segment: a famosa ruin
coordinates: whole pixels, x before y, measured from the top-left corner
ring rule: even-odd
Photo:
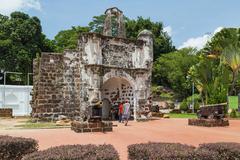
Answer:
[[[78,46],[76,50],[66,50],[63,54],[57,53],[42,53],[40,58],[37,58],[34,62],[34,82],[32,95],[32,117],[43,119],[57,119],[61,114],[71,119],[83,121],[88,119],[95,114],[100,114],[102,119],[108,119],[111,110],[121,102],[127,99],[130,101],[132,114],[134,119],[138,119],[142,110],[147,105],[151,105],[150,91],[151,85],[151,79],[153,60],[153,37],[151,32],[147,30],[140,32],[136,40],[126,38],[124,19],[123,13],[117,8],[110,8],[105,11],[106,17],[102,34],[94,33],[84,33],[79,35]],[[117,36],[113,36],[112,29],[112,17],[116,18],[117,30],[116,29]],[[96,112],[93,108],[101,104],[101,113]]]

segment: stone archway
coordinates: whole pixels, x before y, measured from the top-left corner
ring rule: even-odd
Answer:
[[[132,76],[131,76],[127,73],[125,71],[119,70],[111,70],[111,71],[106,73],[103,77],[103,81],[102,85],[103,84],[107,81],[112,78],[122,78],[128,81],[135,91],[136,87],[136,83]]]
[[[112,110],[113,108],[113,114],[117,115],[112,117],[117,117],[118,111],[118,105],[120,102],[124,102],[127,98],[128,99],[131,105],[131,111],[132,115],[134,113],[135,101],[135,93],[134,88],[128,80],[124,78],[120,77],[111,77],[103,83],[101,91],[101,98],[102,100],[106,99],[109,100],[111,107]],[[103,115],[107,115],[109,113],[104,113],[108,111],[105,107],[108,107],[103,105],[103,110]]]

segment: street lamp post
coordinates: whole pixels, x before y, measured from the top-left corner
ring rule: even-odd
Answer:
[[[192,107],[192,111],[194,114],[194,104],[195,106],[194,98],[194,94],[195,90],[194,92],[195,85],[193,81],[192,84],[192,97],[191,101],[192,99],[192,104],[190,106]],[[186,79],[190,80],[190,76],[189,75],[185,77],[188,78]]]
[[[192,111],[194,114],[194,104],[195,106],[194,97],[194,82],[192,82]]]

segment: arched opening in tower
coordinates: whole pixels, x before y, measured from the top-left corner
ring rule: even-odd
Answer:
[[[109,79],[103,84],[103,86],[101,92],[101,97],[103,102],[102,113],[102,118],[105,119],[117,120],[119,118],[118,115],[118,107],[120,103],[124,103],[127,99],[128,100],[131,106],[131,114],[133,117],[134,99],[134,89],[128,80],[124,78],[118,77],[113,77]]]

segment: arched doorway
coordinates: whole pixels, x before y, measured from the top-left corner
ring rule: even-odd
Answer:
[[[106,80],[102,86],[101,93],[101,99],[106,101],[106,98],[109,102],[109,104],[106,103],[108,102],[102,102],[107,104],[105,106],[103,103],[102,115],[109,116],[110,111],[109,110],[109,109],[112,110],[111,113],[113,118],[116,119],[118,118],[118,106],[120,102],[124,102],[127,98],[128,99],[131,105],[131,114],[133,114],[134,104],[134,89],[133,87],[127,79],[120,77],[111,77],[113,78],[109,78],[107,81]]]

